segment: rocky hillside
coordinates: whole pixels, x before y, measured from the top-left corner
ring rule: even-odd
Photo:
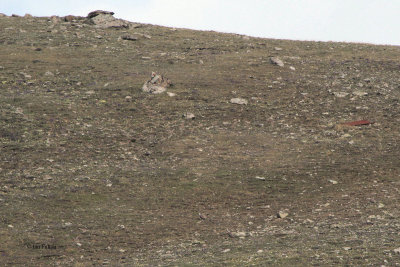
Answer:
[[[400,265],[400,103],[400,47],[326,42],[306,42],[255,38],[239,35],[168,28],[115,19],[111,12],[93,12],[87,18],[71,16],[64,17],[0,16],[0,266],[70,266],[106,265],[113,266],[255,266],[331,265],[392,266]]]

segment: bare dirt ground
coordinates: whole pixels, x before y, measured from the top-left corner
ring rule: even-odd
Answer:
[[[13,266],[313,266],[345,265],[364,266],[400,266],[400,250],[400,48],[395,46],[274,40],[211,32],[203,32],[139,24],[128,29],[99,29],[79,19],[71,22],[53,21],[46,18],[0,17],[0,266]],[[175,84],[167,91],[176,95],[144,93],[141,88],[153,71],[163,74]],[[368,119],[369,125],[347,126],[342,123]],[[246,98],[248,105],[232,104],[231,98]],[[279,57],[285,66],[271,64],[270,57]],[[196,117],[190,120],[183,117],[188,111]],[[120,38],[127,35],[137,36],[126,41]]]

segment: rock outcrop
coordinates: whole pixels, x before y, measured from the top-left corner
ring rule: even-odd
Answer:
[[[87,18],[91,24],[92,23],[97,26],[95,27],[102,28],[128,28],[130,23],[128,21],[120,19],[113,18],[114,12],[109,11],[97,10],[96,11],[90,12],[87,17]]]

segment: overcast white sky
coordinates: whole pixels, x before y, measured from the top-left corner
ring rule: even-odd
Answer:
[[[286,39],[332,41],[362,42],[367,43],[400,45],[400,0],[113,0],[19,0],[0,0],[0,13],[23,15],[27,13],[37,16],[66,15],[75,15],[86,16],[90,11],[101,9],[115,12],[115,17],[122,18],[130,21],[186,28],[237,33],[260,37]]]

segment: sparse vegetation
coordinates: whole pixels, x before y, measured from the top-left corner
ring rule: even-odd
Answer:
[[[296,266],[315,265],[396,266],[400,264],[400,255],[394,251],[400,247],[399,195],[400,179],[400,48],[395,46],[378,46],[363,44],[308,42],[254,38],[213,32],[203,32],[139,24],[128,29],[100,29],[74,16],[67,22],[46,18],[0,17],[0,266],[50,265],[71,266],[103,265],[118,266],[222,266]],[[146,94],[141,88],[153,71],[167,76],[174,86],[166,90],[176,96]],[[346,126],[341,123],[367,119],[375,123],[361,126]],[[231,98],[246,98],[247,104],[231,104]],[[271,65],[270,57],[282,59],[284,66]],[[182,117],[188,111],[196,117],[189,120]],[[280,210],[288,214],[285,218],[277,218]],[[120,36],[137,36],[127,40]]]

